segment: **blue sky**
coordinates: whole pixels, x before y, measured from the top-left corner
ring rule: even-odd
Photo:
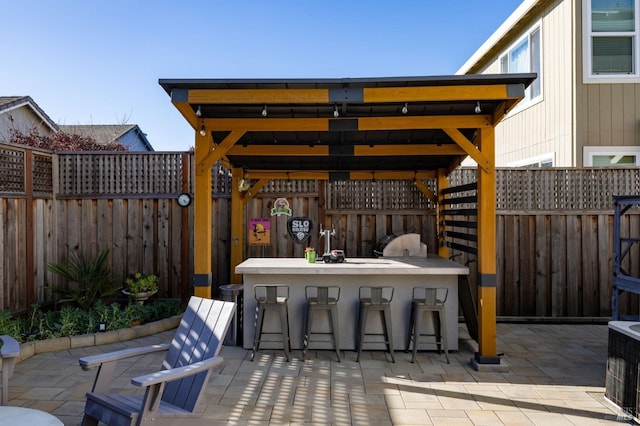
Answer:
[[[183,151],[194,145],[194,133],[158,84],[161,78],[341,78],[452,75],[520,4],[522,0],[368,0],[283,0],[253,1],[185,0],[181,1],[151,0],[22,0],[3,2],[0,53],[0,96],[30,96],[58,124],[138,124],[157,151]]]

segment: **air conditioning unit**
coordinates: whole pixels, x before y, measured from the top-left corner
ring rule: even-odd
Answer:
[[[632,417],[635,421],[640,422],[640,380],[640,323],[629,321],[610,321],[609,325],[608,350],[605,397],[611,402],[617,406],[626,414]]]

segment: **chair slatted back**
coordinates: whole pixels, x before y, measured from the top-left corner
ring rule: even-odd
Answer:
[[[236,308],[235,303],[201,298],[193,296],[190,300],[184,315],[172,341],[163,365],[163,369],[167,369],[184,366],[210,358],[218,355],[222,347],[222,343],[232,320]],[[163,394],[162,400],[192,412],[208,377],[208,372],[204,372],[194,376],[168,383]]]

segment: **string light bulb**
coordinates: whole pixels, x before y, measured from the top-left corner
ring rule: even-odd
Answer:
[[[206,136],[207,132],[206,131],[205,125],[203,123],[202,125],[199,132],[201,136]]]
[[[262,110],[261,114],[263,117],[267,117],[268,114],[267,107],[265,104]]]
[[[201,117],[202,116],[201,107],[199,104],[196,111],[196,116],[199,117]]]
[[[334,118],[338,118],[340,114],[339,113],[337,106],[334,106],[334,113],[333,111]]]
[[[480,107],[480,103],[478,100],[475,107],[475,113],[478,114],[482,112],[481,105]]]
[[[401,110],[402,114],[407,114],[408,112],[408,104],[406,101],[405,103]]]

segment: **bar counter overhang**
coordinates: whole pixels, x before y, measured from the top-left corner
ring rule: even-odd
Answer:
[[[343,263],[309,263],[303,258],[249,258],[236,267],[236,274],[243,274],[244,298],[243,321],[243,346],[247,349],[252,347],[254,336],[255,300],[253,290],[254,285],[284,284],[289,286],[289,317],[291,349],[302,350],[306,311],[305,286],[338,285],[341,289],[338,312],[339,311],[341,350],[356,350],[358,310],[358,294],[360,286],[393,286],[395,290],[391,306],[393,337],[395,350],[404,350],[407,342],[407,333],[413,286],[447,288],[446,312],[448,331],[449,350],[458,350],[458,276],[470,274],[467,267],[430,253],[427,258],[349,258]],[[264,332],[279,331],[277,318],[265,318]],[[369,315],[368,323],[375,332],[376,327],[382,331],[380,320],[374,315]],[[330,331],[329,320],[317,319],[322,322],[313,328]],[[310,349],[332,349],[331,345],[322,342],[311,345]],[[364,349],[383,349],[385,345],[365,342]],[[281,341],[275,336],[273,348],[281,348]],[[422,344],[419,349],[435,349],[435,345]],[[266,341],[261,347],[268,348]]]

